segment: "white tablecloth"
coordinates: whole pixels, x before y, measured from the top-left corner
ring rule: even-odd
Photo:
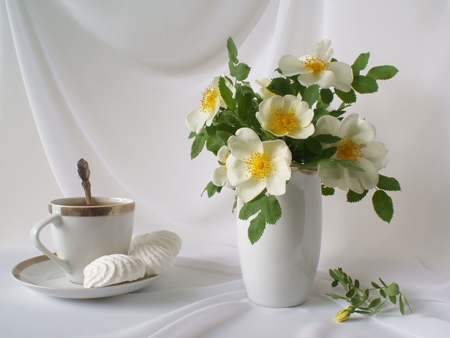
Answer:
[[[12,267],[21,261],[40,254],[37,250],[31,247],[0,248],[0,281],[1,287],[0,327],[2,337],[216,337],[425,337],[448,337],[450,330],[450,285],[446,280],[425,268],[416,260],[339,260],[339,264],[350,274],[367,283],[381,276],[386,282],[396,281],[409,300],[414,312],[403,317],[395,306],[388,306],[380,314],[370,317],[354,315],[345,323],[337,323],[332,320],[334,316],[345,304],[325,296],[324,292],[342,292],[342,289],[332,288],[330,283],[331,279],[323,270],[319,270],[307,302],[297,307],[281,309],[261,307],[249,301],[239,272],[237,254],[233,249],[202,247],[197,244],[185,243],[174,267],[148,287],[132,293],[108,298],[85,300],[64,299],[47,296],[27,288],[13,279],[9,274]],[[200,251],[204,259],[195,257]],[[338,267],[331,264],[336,262],[325,262],[332,267]]]

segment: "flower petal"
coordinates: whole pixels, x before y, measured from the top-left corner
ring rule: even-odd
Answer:
[[[226,164],[227,170],[227,176],[229,181],[231,185],[236,186],[243,183],[244,182],[249,179],[249,175],[245,163],[241,160],[238,159],[232,155],[230,155],[227,160]]]
[[[322,88],[328,88],[332,86],[333,86],[335,79],[334,73],[328,70],[324,70],[324,71],[319,73],[315,72],[314,73],[302,74],[298,76],[298,80],[301,84],[305,86],[309,86],[313,84],[317,84]]]
[[[225,166],[220,166],[213,171],[211,181],[217,186],[223,186],[227,185],[228,182],[227,171]]]
[[[316,124],[315,131],[315,135],[325,134],[329,134],[337,136],[339,136],[340,121],[335,117],[328,115],[326,115],[319,118]]]
[[[290,166],[292,159],[292,154],[289,148],[283,140],[273,140],[271,141],[265,141],[262,143],[264,151],[267,151],[271,156],[273,160],[279,157],[280,157],[284,158],[286,162],[288,167]]]
[[[353,72],[351,66],[345,63],[341,62],[331,62],[328,66],[328,70],[332,71],[335,76],[334,86],[335,88],[344,92],[348,92],[352,89],[351,84],[353,81]]]
[[[236,132],[236,136],[231,136],[228,140],[227,144],[233,156],[241,160],[247,158],[252,151],[260,152],[263,148],[262,143],[257,134],[252,130],[248,128],[241,128]]]
[[[244,202],[248,202],[252,200],[257,196],[266,188],[266,184],[262,181],[258,181],[250,179],[236,186],[236,192],[237,196],[241,198]]]
[[[311,56],[315,57],[319,57],[322,60],[329,63],[334,53],[334,49],[331,46],[332,42],[328,39],[325,39],[320,42],[315,44],[312,49],[311,54]]]
[[[364,158],[372,162],[377,169],[380,170],[384,168],[389,160],[388,155],[388,151],[385,147],[383,143],[381,142],[372,141],[372,142],[366,144],[366,146],[361,149]]]
[[[198,134],[202,129],[209,116],[209,114],[204,113],[199,106],[189,112],[187,115],[185,120],[186,124],[190,131],[192,131]]]
[[[368,122],[363,119],[361,119],[359,115],[355,113],[353,113],[346,116],[342,121],[340,125],[339,135],[337,136],[343,137],[345,136],[353,140],[358,140],[358,143],[364,143],[371,142],[375,138],[376,134],[376,130],[374,126]]]
[[[278,66],[284,76],[291,76],[299,74],[306,71],[305,66],[303,62],[297,58],[291,55],[284,55],[279,59]]]
[[[357,193],[362,194],[365,189],[369,190],[373,188],[377,185],[379,178],[378,170],[375,167],[371,162],[361,157],[358,162],[354,164],[364,170],[364,172],[359,172],[354,170],[343,168],[343,174],[344,180],[347,187]]]

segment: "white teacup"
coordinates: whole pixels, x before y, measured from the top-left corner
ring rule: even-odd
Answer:
[[[39,222],[32,228],[30,236],[33,243],[36,247],[52,260],[59,265],[71,281],[78,284],[83,284],[84,278],[83,271],[86,266],[96,259],[104,255],[115,254],[127,254],[129,249],[133,230],[135,204],[133,200],[125,198],[115,198],[93,197],[93,205],[87,205],[84,197],[77,197],[73,198],[63,198],[50,201],[48,206],[50,215]],[[39,237],[41,231],[47,224],[52,224],[51,230],[53,242],[55,246],[57,255],[54,254],[43,245]]]

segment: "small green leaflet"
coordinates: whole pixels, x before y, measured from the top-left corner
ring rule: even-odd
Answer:
[[[230,36],[227,41],[227,48],[230,62],[232,62],[235,64],[237,64],[239,62],[237,57],[238,55],[238,51],[236,46],[232,38]]]
[[[388,223],[391,221],[394,213],[393,204],[391,197],[387,195],[385,191],[381,190],[377,190],[373,195],[372,200],[373,206],[375,211],[380,218],[384,221]]]
[[[310,108],[311,108],[314,103],[319,99],[319,85],[315,84],[308,87],[307,87],[302,96],[302,100],[308,103]]]
[[[376,81],[372,78],[366,76],[358,75],[359,76],[355,76],[352,83],[352,87],[359,93],[363,94],[370,93],[374,93],[378,91],[378,85]]]
[[[384,66],[377,66],[370,69],[366,76],[371,78],[375,80],[387,80],[392,78],[398,73],[398,69],[397,68],[393,66],[386,65]]]
[[[370,53],[363,53],[359,55],[351,67],[352,67],[353,72],[354,76],[355,76],[359,75],[361,70],[363,70],[367,67],[370,56]]]
[[[219,88],[221,97],[222,97],[229,109],[234,110],[236,109],[236,103],[234,99],[233,98],[233,94],[226,84],[225,79],[224,77],[220,77],[219,82]]]
[[[270,91],[277,95],[284,96],[289,94],[294,95],[296,95],[295,91],[290,82],[288,79],[279,77],[281,78],[276,78],[272,79],[271,84],[266,88]]]
[[[269,195],[265,200],[264,204],[261,210],[262,213],[264,217],[266,223],[270,224],[275,225],[277,221],[281,218],[282,212],[282,210],[277,198],[273,195]]]
[[[390,191],[401,191],[401,188],[399,183],[395,178],[383,176],[384,175],[379,175],[379,181],[377,185],[378,188],[383,190]]]
[[[335,93],[343,102],[348,104],[355,103],[357,100],[356,94],[354,90],[352,88],[349,92],[345,92],[335,89]]]
[[[252,244],[256,243],[261,237],[265,229],[265,222],[264,218],[260,212],[257,217],[252,220],[248,229],[248,235],[249,239]]]
[[[222,187],[216,186],[213,182],[209,182],[203,191],[201,195],[202,196],[205,191],[206,191],[209,198],[210,198],[216,193],[220,193],[222,189]]]
[[[368,192],[368,190],[366,190],[361,194],[359,194],[351,190],[348,190],[346,197],[347,197],[347,202],[353,203],[361,201],[367,194]]]
[[[203,131],[198,134],[195,137],[191,147],[191,159],[193,159],[197,157],[201,152],[202,151],[206,141],[208,137],[206,132]]]

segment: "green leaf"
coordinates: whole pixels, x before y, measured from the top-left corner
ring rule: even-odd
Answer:
[[[382,220],[388,223],[392,220],[394,212],[393,203],[391,198],[387,195],[385,191],[381,190],[377,190],[373,195],[372,200],[373,206],[376,213]]]
[[[333,280],[332,285],[331,283],[332,287],[334,287],[338,286],[339,283],[337,282],[339,281]]]
[[[383,190],[390,191],[401,191],[401,188],[399,183],[395,178],[383,176],[384,175],[379,175],[379,181],[377,185],[377,187]]]
[[[384,287],[387,287],[387,285],[380,277],[379,280]]]
[[[329,134],[321,134],[313,137],[313,138],[322,143],[335,143],[341,140],[341,138],[340,137]]]
[[[358,75],[359,76],[355,76],[352,83],[352,87],[359,93],[363,94],[370,93],[374,93],[378,91],[378,86],[377,82],[373,79],[369,77]]]
[[[369,190],[365,190],[362,194],[359,194],[351,190],[348,190],[346,197],[347,197],[347,202],[352,203],[358,202],[360,201],[367,195],[368,191]]]
[[[337,150],[337,147],[329,147],[324,149],[323,148],[323,152],[321,157],[324,159],[328,159],[334,155]]]
[[[266,223],[271,224],[276,224],[276,222],[280,219],[282,214],[282,210],[278,200],[275,196],[271,195],[269,195],[265,200],[264,206],[261,208]]]
[[[331,293],[326,293],[324,294],[336,300],[341,299],[346,299],[346,297]]]
[[[356,291],[355,289],[351,289],[346,293],[346,297],[348,298],[352,298],[354,295],[355,297]]]
[[[196,133],[191,131],[189,134],[188,139],[194,138],[196,135]]]
[[[281,78],[275,78],[271,80],[271,82],[267,88],[270,91],[277,95],[284,96],[289,94],[294,95],[296,95],[295,91],[290,82],[288,79],[279,77]]]
[[[253,215],[260,211],[264,207],[266,199],[267,199],[267,195],[263,192],[252,200],[248,202],[244,203],[239,213],[239,219],[243,220],[247,220],[248,219]]]
[[[322,186],[322,195],[326,196],[330,196],[334,195],[335,191],[336,190],[332,187],[327,187],[323,185]]]
[[[386,65],[382,66],[377,66],[370,69],[366,76],[371,78],[375,80],[387,80],[392,78],[398,73],[398,69],[393,66],[389,65]]]
[[[261,237],[265,229],[265,223],[266,223],[263,216],[262,217],[262,213],[259,213],[258,216],[253,219],[250,223],[250,225],[248,229],[248,235],[249,239],[252,244],[256,243]]]
[[[402,315],[405,315],[404,307],[404,303],[401,295],[399,298],[399,309]]]
[[[332,91],[330,89],[326,88],[320,90],[320,97],[323,103],[328,104],[330,104],[333,100],[334,95]]]
[[[226,84],[225,79],[224,77],[220,77],[219,82],[219,88],[220,94],[228,108],[232,110],[236,110],[236,103],[234,99],[233,98],[233,94]]]
[[[355,280],[354,284],[357,289],[359,289],[360,285],[360,283],[358,279],[355,279]]]
[[[227,47],[229,59],[232,63],[236,64],[239,62],[237,57],[238,55],[238,51],[234,42],[232,38],[230,36],[227,41]]]
[[[371,301],[368,307],[369,308],[373,308],[380,304],[381,300],[380,298],[375,298],[375,299]]]
[[[400,292],[400,291],[399,287],[397,283],[391,283],[385,290],[387,296],[397,296]]]
[[[360,172],[364,172],[364,169],[360,168],[362,167],[358,167],[354,165],[353,165],[351,161],[345,161],[341,160],[343,161],[338,161],[338,163],[343,167],[352,170]]]
[[[371,282],[371,284],[374,288],[379,289],[381,288],[377,283],[373,282]]]
[[[319,161],[318,164],[325,168],[330,169],[335,169],[337,167],[337,163],[335,161],[327,159],[323,159]]]
[[[349,92],[345,92],[335,89],[335,94],[345,103],[352,104],[350,103],[355,103],[357,99],[355,91],[352,88]]]
[[[396,296],[389,296],[390,301],[394,304],[396,304],[397,300]]]
[[[320,142],[315,138],[308,138],[305,140],[305,144],[308,149],[312,152],[316,154],[322,154],[323,152],[322,146]]]
[[[246,93],[239,99],[238,104],[237,110],[238,114],[243,120],[248,122],[252,119],[256,119],[255,114],[252,103],[253,97],[253,95],[249,93]]]
[[[251,68],[246,64],[244,63],[239,63],[236,67],[236,71],[235,76],[237,80],[241,81],[245,80],[248,76],[250,72]]]
[[[386,294],[384,290],[385,289],[380,289],[379,291],[380,295],[384,298],[386,298]]]
[[[370,53],[363,53],[359,55],[351,67],[352,67],[353,72],[354,76],[355,76],[359,75],[360,71],[365,69],[367,67],[370,56]]]
[[[213,182],[209,182],[203,191],[201,195],[201,197],[206,190],[207,193],[207,195],[210,199],[214,194],[219,193],[220,193],[222,189],[222,187],[216,186]]]
[[[315,84],[314,85],[308,86],[304,92],[302,96],[302,100],[308,103],[310,108],[312,107],[315,102],[319,99],[319,85]]]
[[[190,154],[192,159],[196,158],[201,152],[203,149],[206,141],[208,137],[206,133],[206,132],[203,131],[198,134],[195,137],[191,147],[191,152]]]

